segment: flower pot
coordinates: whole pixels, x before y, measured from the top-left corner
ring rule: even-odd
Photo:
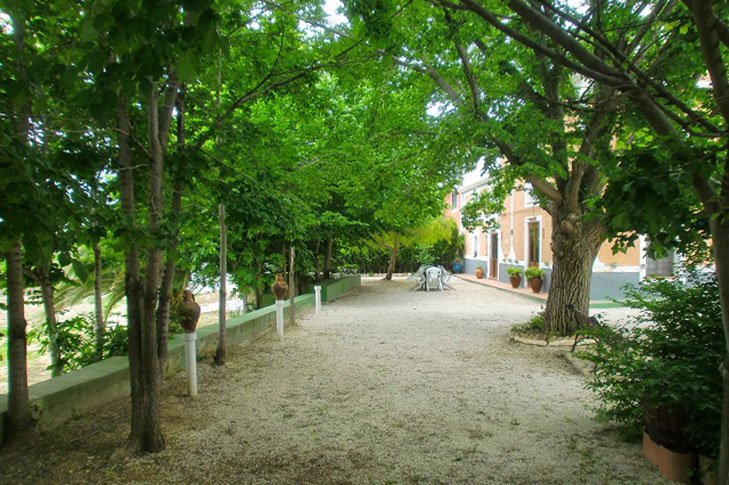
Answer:
[[[460,274],[463,270],[463,267],[461,263],[457,262],[452,265],[452,272],[456,274]]]
[[[484,271],[482,268],[478,268],[477,270],[476,268],[475,274],[478,279],[482,279],[484,275]]]
[[[520,288],[522,279],[521,275],[517,275],[515,276],[510,276],[510,282],[513,288]]]
[[[650,406],[644,404],[644,412],[646,431],[651,438],[655,443],[676,451],[687,452],[691,450],[689,440],[684,431],[688,424],[688,418],[685,411],[675,406]]]
[[[644,455],[647,461],[658,468],[662,475],[669,480],[675,481],[681,483],[691,483],[691,477],[694,473],[695,456],[689,452],[675,451],[655,442],[648,433],[644,433],[643,440],[643,449]]]
[[[276,277],[276,281],[272,284],[271,289],[272,293],[273,293],[276,300],[283,300],[285,296],[288,289],[288,286],[283,279],[283,275],[279,272]]]
[[[528,280],[529,285],[534,293],[538,293],[540,292],[543,285],[543,281],[542,278],[532,278]]]
[[[199,304],[195,302],[193,294],[188,290],[184,290],[183,294],[184,296],[184,300],[180,305],[178,312],[180,316],[180,324],[187,333],[194,333],[199,319],[201,310]]]

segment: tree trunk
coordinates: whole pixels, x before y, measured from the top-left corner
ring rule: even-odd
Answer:
[[[179,242],[180,220],[182,201],[182,196],[184,185],[180,167],[177,167],[174,180],[171,207],[172,216],[175,220],[175,228],[167,254],[159,297],[159,303],[156,320],[158,339],[158,358],[161,371],[163,372],[167,359],[167,354],[170,316],[170,307],[172,299],[172,290],[176,269],[175,258]],[[184,97],[185,89],[184,84],[177,99],[177,146],[179,153],[185,149],[185,132],[184,128],[185,114],[185,101]]]
[[[6,255],[6,281],[8,340],[8,404],[6,436],[9,441],[19,441],[32,424],[29,408],[27,370],[27,352],[26,323],[24,313],[24,289],[23,285],[22,246],[19,234]],[[23,8],[14,8],[9,11],[13,29],[13,39],[17,50],[16,61],[18,72],[22,78],[27,78],[24,60],[24,39],[25,17]],[[27,145],[29,136],[31,109],[30,101],[24,101],[18,108],[16,117],[11,119],[13,130],[21,142]]]
[[[580,215],[568,212],[560,208],[552,214],[553,222],[552,241],[553,265],[548,296],[544,313],[545,332],[551,335],[572,335],[578,327],[573,312],[566,307],[571,303],[577,311],[587,314],[589,310],[591,275],[593,263],[604,237],[603,225],[597,221],[585,223]]]
[[[14,242],[10,250],[6,255],[7,310],[8,322],[8,396],[7,433],[8,441],[19,440],[25,430],[29,429],[32,422],[29,410],[27,369],[26,324],[24,313],[24,298],[22,256],[22,248],[19,240]]]
[[[315,276],[315,280],[316,282],[320,281],[320,272],[319,263],[320,265],[319,254],[320,242],[318,239],[315,243],[313,253],[313,260]]]
[[[290,308],[289,309],[289,325],[295,325],[295,303],[296,291],[295,266],[295,250],[293,244],[290,247],[289,282]]]
[[[94,296],[95,318],[95,353],[99,361],[103,358],[104,337],[105,329],[106,329],[104,317],[102,297],[102,264],[100,244],[98,240],[94,240],[92,246],[94,258]]]
[[[330,278],[331,274],[331,260],[332,256],[333,236],[330,234],[327,240],[326,247],[325,260],[323,276],[325,280]]]
[[[119,109],[119,163],[120,191],[122,210],[126,214],[129,226],[125,248],[125,291],[127,303],[128,339],[128,350],[132,409],[131,414],[131,430],[125,446],[116,453],[122,456],[136,451],[149,452],[159,451],[164,447],[159,418],[159,396],[161,380],[157,357],[157,350],[154,321],[147,320],[148,316],[154,315],[154,308],[150,312],[149,304],[153,298],[146,290],[141,277],[138,251],[133,234],[135,224],[134,167],[132,161],[128,134],[131,129],[125,100],[120,100]],[[159,272],[159,264],[155,265],[154,253],[150,251],[147,272]],[[162,180],[151,181],[159,176],[159,170],[150,169],[150,185]],[[150,212],[150,225],[158,217]],[[150,194],[151,198],[156,199],[156,194]],[[156,155],[159,162],[159,149]],[[156,275],[150,275],[153,281]],[[156,287],[151,291],[156,294]]]
[[[388,270],[387,274],[385,278],[387,280],[391,280],[395,268],[397,257],[398,247],[398,243],[397,239],[395,239],[392,250],[391,255],[390,264],[389,262]]]
[[[161,371],[163,371],[167,360],[167,352],[169,332],[170,310],[172,298],[172,289],[176,270],[175,261],[175,254],[177,250],[179,239],[179,219],[182,201],[183,181],[179,175],[174,181],[171,207],[173,216],[178,219],[176,229],[169,247],[167,253],[159,296],[159,301],[156,318],[158,344],[157,353]]]
[[[226,339],[226,295],[227,263],[227,230],[225,220],[225,205],[221,203],[219,207],[220,237],[220,279],[219,302],[219,334],[218,343],[214,359],[216,364],[221,365],[225,365]]]
[[[40,285],[46,321],[46,326],[49,342],[48,348],[51,362],[51,377],[56,377],[63,374],[63,364],[61,359],[59,341],[58,326],[55,309],[54,300],[54,292],[50,278],[51,262],[49,259],[45,259],[39,266],[38,271],[38,281]]]

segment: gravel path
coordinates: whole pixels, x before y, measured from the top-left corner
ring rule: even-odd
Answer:
[[[127,432],[128,408],[125,402],[41,436],[34,448],[10,451],[8,475],[12,482],[283,484],[410,484],[668,484],[643,460],[639,445],[620,441],[616,432],[592,421],[592,395],[583,388],[583,379],[558,351],[510,343],[509,328],[539,310],[540,304],[516,295],[458,280],[453,283],[456,292],[408,292],[409,282],[366,280],[365,285],[323,309],[321,316],[307,311],[282,342],[272,334],[246,348],[233,350],[226,366],[219,368],[200,363],[200,395],[195,399],[185,398],[183,375],[167,383],[163,400],[166,451],[113,464],[106,461]]]

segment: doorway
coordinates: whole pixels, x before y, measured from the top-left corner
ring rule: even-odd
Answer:
[[[538,267],[540,258],[540,236],[539,238],[540,225],[539,221],[528,221],[528,267]]]

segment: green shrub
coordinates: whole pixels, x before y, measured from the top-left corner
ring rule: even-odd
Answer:
[[[506,270],[510,277],[514,277],[521,276],[522,274],[522,269],[517,267],[507,267]]]
[[[601,402],[597,411],[599,419],[624,423],[636,433],[642,432],[645,407],[653,408],[668,406],[684,411],[690,423],[685,430],[695,450],[710,456],[716,456],[718,452],[722,399],[722,381],[719,369],[725,351],[717,280],[714,276],[699,278],[692,274],[687,285],[675,280],[647,280],[637,289],[628,290],[627,305],[641,310],[639,316],[629,323],[615,328],[601,327],[584,332],[597,342],[589,351],[579,354],[596,365],[594,374],[587,386],[598,394]]]
[[[524,273],[528,281],[534,278],[543,278],[545,274],[545,271],[537,267],[528,267],[525,271]]]
[[[60,362],[63,366],[64,373],[76,369],[81,368],[108,357],[116,355],[126,355],[128,347],[127,328],[119,325],[107,326],[104,336],[104,348],[101,358],[95,353],[95,320],[92,314],[83,314],[57,322],[58,335],[57,341],[60,352]],[[38,340],[41,345],[41,352],[46,352],[50,342],[46,327],[42,332],[33,331],[29,332],[30,338]]]
[[[435,251],[433,246],[422,245],[420,246],[416,246],[415,250],[416,252],[416,261],[421,265],[433,265],[436,261]]]
[[[535,334],[544,335],[544,326],[543,311],[535,315],[526,322],[512,326],[510,331],[515,334]]]

